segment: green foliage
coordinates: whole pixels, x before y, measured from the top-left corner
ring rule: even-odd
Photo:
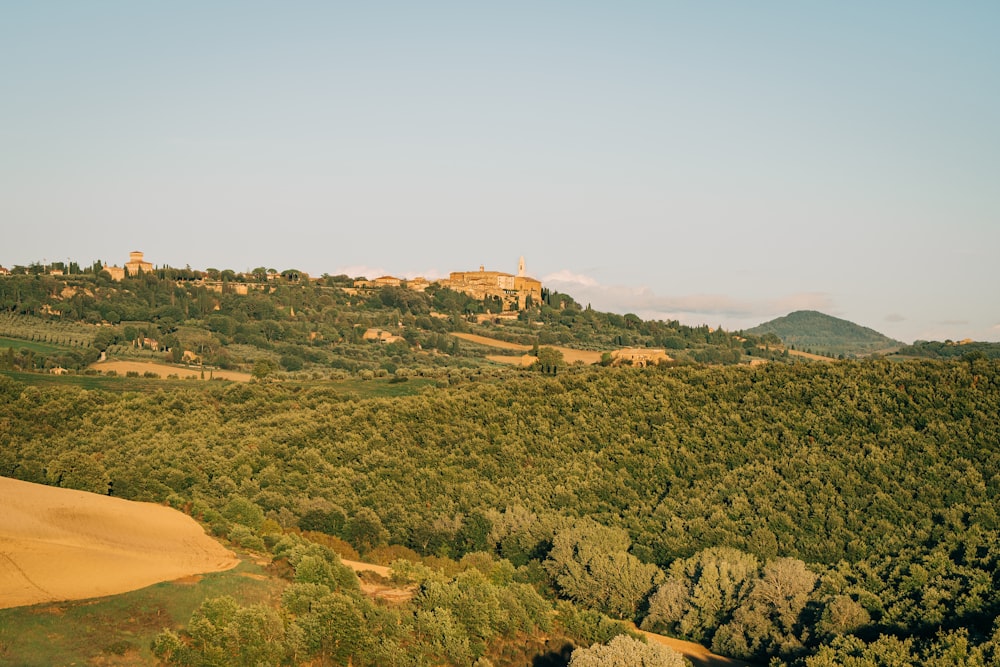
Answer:
[[[994,655],[1000,559],[1000,426],[1000,362],[981,358],[944,362],[847,362],[819,365],[657,369],[571,368],[555,377],[526,373],[391,399],[346,396],[336,387],[297,384],[199,385],[143,394],[7,383],[0,406],[0,473],[37,482],[91,461],[122,498],[193,503],[193,513],[226,530],[259,534],[264,517],[281,526],[321,525],[367,549],[391,542],[422,554],[475,555],[457,562],[439,558],[450,573],[424,576],[414,606],[376,613],[364,606],[365,636],[378,638],[357,648],[351,664],[476,661],[517,627],[542,627],[536,602],[525,601],[528,590],[575,600],[574,614],[559,614],[556,627],[587,628],[587,644],[607,641],[597,608],[706,641],[731,654],[798,665],[824,655],[837,664],[904,645],[907,664],[938,664],[959,650],[983,660]],[[360,600],[331,558],[289,537],[276,543],[274,556],[302,569],[301,582]],[[303,656],[302,631],[285,627],[283,656]],[[483,550],[510,563],[493,567],[483,560]],[[879,644],[879,635],[895,637],[900,645]]]
[[[642,624],[643,629],[681,637],[703,643],[710,643],[714,631],[732,618],[735,611],[744,603],[759,573],[760,564],[756,556],[728,547],[713,547],[702,551],[689,558],[675,560],[667,571],[666,580],[650,599],[647,613]]]
[[[264,514],[262,509],[257,505],[245,497],[239,496],[233,496],[227,503],[222,511],[223,516],[230,521],[247,527],[255,531],[260,529],[264,520]]]
[[[560,368],[565,365],[563,353],[559,350],[549,347],[542,347],[538,349],[536,365],[544,374],[556,375]]]
[[[33,667],[80,664],[157,664],[151,645],[166,627],[179,628],[188,623],[193,612],[207,599],[229,595],[245,604],[267,604],[280,587],[280,582],[266,579],[262,568],[244,561],[234,570],[203,575],[196,585],[189,581],[166,582],[118,595],[76,602],[60,602],[31,607],[0,609],[0,664]]]
[[[644,667],[684,667],[688,664],[682,655],[667,647],[648,643],[621,634],[605,645],[597,644],[588,648],[577,648],[572,655],[568,667],[634,667],[640,665]]]
[[[585,518],[559,531],[554,536],[553,545],[545,565],[561,592],[570,599],[620,618],[633,618],[641,602],[662,576],[656,565],[643,563],[626,551],[630,545],[628,535],[624,530],[605,527]]]
[[[375,512],[366,507],[361,507],[344,525],[344,538],[363,554],[387,543],[389,535],[380,518]]]
[[[902,347],[896,352],[899,356],[928,358],[933,359],[950,359],[959,358],[969,361],[974,361],[981,358],[1000,359],[1000,343],[986,342],[969,342],[965,341],[958,343],[950,341],[917,341],[912,345]]]

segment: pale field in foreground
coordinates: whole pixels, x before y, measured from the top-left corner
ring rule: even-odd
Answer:
[[[227,570],[239,564],[236,556],[207,534],[193,518],[168,507],[36,484],[0,477],[0,609],[46,602],[100,597],[139,589],[157,583],[196,574]]]

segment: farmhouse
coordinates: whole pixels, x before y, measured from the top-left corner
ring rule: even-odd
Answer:
[[[672,361],[672,358],[667,355],[664,349],[648,348],[622,348],[624,349],[614,350],[611,354],[614,365],[626,364],[638,367],[642,367]]]
[[[377,342],[387,344],[404,340],[403,337],[399,336],[387,331],[375,328],[370,328],[365,331],[362,337],[364,341]]]

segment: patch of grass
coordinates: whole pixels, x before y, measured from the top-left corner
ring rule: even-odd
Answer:
[[[206,387],[205,381],[197,380],[162,378],[129,377],[122,375],[112,377],[96,375],[67,375],[59,376],[46,373],[34,373],[0,370],[0,375],[5,375],[26,385],[39,387],[70,386],[91,390],[98,389],[113,392],[144,392],[169,391],[173,389],[194,389]],[[435,387],[437,381],[430,378],[410,378],[407,382],[391,383],[386,377],[373,380],[362,380],[358,379],[291,382],[305,387],[320,386],[333,388],[343,394],[353,394],[359,398],[398,397],[420,394],[426,387]],[[226,380],[213,379],[211,387],[232,383]]]
[[[420,393],[424,388],[436,386],[436,381],[428,378],[410,378],[408,382],[394,383],[387,379],[380,378],[373,380],[340,380],[332,383],[334,387],[346,393],[353,393],[362,398],[381,397],[394,397],[415,395]]]
[[[4,350],[9,347],[15,350],[22,349],[27,349],[37,353],[47,355],[57,353],[61,353],[73,348],[53,344],[5,337],[0,336],[0,349]]]
[[[267,577],[264,568],[244,559],[234,570],[157,584],[134,592],[91,600],[44,604],[27,607],[0,610],[0,665],[38,666],[84,664],[156,665],[150,648],[152,640],[165,628],[177,629],[188,624],[191,613],[206,599],[229,594],[244,605],[263,603],[276,604],[286,584],[280,580]]]
[[[113,392],[153,392],[161,390],[168,391],[173,388],[191,388],[201,386],[200,381],[175,379],[156,379],[137,377],[132,378],[123,376],[111,377],[95,375],[65,375],[61,376],[44,373],[30,373],[14,371],[0,370],[0,375],[5,375],[26,385],[39,387],[70,386],[91,390],[98,389]],[[227,381],[216,380],[212,382],[229,384]]]

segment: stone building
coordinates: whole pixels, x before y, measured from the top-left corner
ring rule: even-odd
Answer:
[[[541,282],[526,275],[523,256],[519,262],[517,275],[495,271],[486,271],[484,266],[480,266],[479,271],[463,272],[451,272],[448,279],[440,281],[441,286],[464,293],[477,299],[498,298],[503,302],[506,310],[524,310],[528,305],[529,298],[534,305],[540,303],[542,286]]]
[[[149,273],[153,271],[153,265],[145,261],[143,257],[144,253],[140,251],[131,251],[130,258],[123,268],[116,265],[112,266],[104,266],[103,270],[108,272],[112,280],[119,281],[123,280],[126,276],[133,277],[137,276],[141,273]]]
[[[153,265],[143,260],[143,252],[139,251],[132,251],[130,254],[130,260],[125,265],[125,270],[129,276],[136,276],[142,273],[149,273],[153,271]]]
[[[667,355],[665,349],[647,348],[624,348],[612,351],[611,355],[613,361],[613,365],[620,365],[625,364],[640,367],[655,365],[672,361],[672,358]]]

